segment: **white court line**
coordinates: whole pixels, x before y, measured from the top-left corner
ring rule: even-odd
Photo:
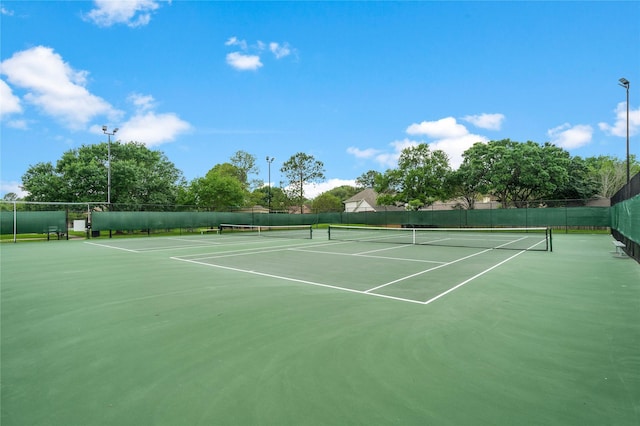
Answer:
[[[204,248],[207,246],[216,247],[225,246],[227,247],[233,244],[228,244],[217,241],[215,242],[207,241],[203,241],[202,245],[180,246],[169,246],[165,247],[149,248],[140,249],[137,251],[146,252],[164,251],[175,250],[187,249],[194,248]],[[168,237],[167,240],[184,241],[200,243],[200,242],[193,239],[189,239],[173,237]],[[266,243],[268,241],[253,241],[249,243],[252,244]],[[224,240],[229,242],[233,238],[228,238]],[[240,244],[245,245],[247,244]]]
[[[90,242],[83,242],[86,244],[92,245],[105,248],[120,250],[130,252],[136,253],[140,253],[140,251],[122,248],[119,247],[102,244]]]
[[[84,242],[87,244],[95,245],[97,246],[115,249],[131,252],[138,253],[173,250],[177,250],[195,248],[202,248],[205,247],[201,245],[183,246],[175,246],[152,248],[131,249],[127,249],[111,245],[89,242]]]
[[[485,274],[503,264],[520,255],[526,251],[523,250],[487,269],[464,281],[436,296],[422,303],[426,305],[428,304],[465,285],[475,279]]]
[[[215,241],[197,241],[199,240],[195,239],[199,237],[191,238],[190,238],[168,237],[167,240],[176,241],[181,241],[190,242],[201,243],[207,245],[218,245],[222,244],[222,243]]]
[[[477,253],[467,256],[458,259],[453,261],[449,262],[415,273],[392,281],[378,286],[367,290],[364,293],[368,293],[390,285],[409,279],[440,268],[445,267],[478,255],[491,251],[491,249],[487,249]]]
[[[186,261],[188,257],[193,259],[190,260],[201,260],[222,258],[229,257],[249,255],[291,250],[296,250],[291,247],[311,245],[308,242],[303,244],[292,244],[271,248],[264,248],[262,249],[258,248],[236,249],[238,250],[225,251],[221,253],[210,253],[208,254],[202,253],[191,255],[182,256]]]
[[[295,251],[313,253],[348,257],[348,256],[369,258],[391,260],[402,261],[407,262],[428,263],[443,264],[448,262],[439,261],[435,261],[420,259],[413,259],[392,257],[384,256],[380,256],[370,255],[358,253],[353,254],[349,253],[339,253],[327,252],[318,250],[314,250],[298,249],[293,248],[288,250]],[[380,250],[375,250],[370,252],[376,252]]]
[[[380,249],[364,251],[364,252],[355,253],[355,255],[366,255],[366,254],[378,252],[383,251],[393,250],[401,248],[411,247],[411,245],[406,244],[408,245],[398,245],[393,247],[389,247]]]
[[[198,260],[188,259],[177,257],[172,257],[169,259],[197,264],[205,266],[245,273],[260,276],[279,279],[294,282],[317,286],[369,296],[373,296],[405,302],[427,305],[458,289],[472,281],[522,254],[528,250],[522,250],[506,259],[492,266],[470,278],[439,294],[426,301],[422,301],[398,297],[371,292],[375,290],[407,279],[408,279],[461,261],[493,250],[494,249],[487,249],[477,253],[416,273],[365,291],[299,279],[254,271],[202,262]],[[540,242],[531,245],[530,249],[540,244]],[[296,251],[297,249],[286,248],[286,250]],[[324,254],[331,254],[324,252],[318,252]]]
[[[289,281],[311,285],[323,287],[346,292],[361,294],[396,300],[411,303],[424,304],[424,302],[415,300],[373,293],[368,293],[358,290],[320,283],[304,280],[289,277],[270,274],[255,271],[236,268],[219,265],[176,257],[171,257],[172,260],[175,260],[192,263],[210,267],[218,268],[228,270],[266,277],[279,279]]]

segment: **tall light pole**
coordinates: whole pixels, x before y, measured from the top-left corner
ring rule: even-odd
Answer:
[[[271,178],[270,174],[271,164],[275,159],[275,158],[267,156],[266,160],[268,164],[268,205],[269,213],[271,213]]]
[[[626,89],[626,164],[627,168],[626,173],[627,171],[627,187],[630,182],[630,166],[629,143],[629,94],[630,82],[624,78],[619,78],[619,85]]]
[[[104,134],[108,135],[108,181],[107,185],[108,192],[107,202],[110,206],[111,202],[111,138],[119,129],[115,128],[110,134],[106,125],[102,125],[102,130]]]

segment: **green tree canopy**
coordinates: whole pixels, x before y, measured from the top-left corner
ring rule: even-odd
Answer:
[[[405,148],[400,155],[397,169],[388,170],[384,175],[374,175],[375,183],[374,189],[379,193],[378,203],[387,205],[397,203],[401,203],[412,209],[417,209],[423,206],[428,205],[439,199],[446,197],[445,184],[447,177],[451,171],[446,153],[440,150],[431,151],[428,145],[423,143],[413,147]]]
[[[300,212],[303,212],[305,198],[304,197],[304,185],[308,183],[321,181],[325,179],[324,172],[324,164],[316,159],[312,156],[301,152],[299,152],[286,161],[281,168],[281,171],[288,180],[288,186],[292,196],[291,197],[300,207]]]
[[[79,148],[65,152],[55,167],[50,163],[39,163],[29,168],[22,178],[24,190],[30,194],[24,199],[28,201],[97,202],[106,202],[108,193],[108,143],[84,145]],[[133,142],[129,143],[111,142],[111,202],[125,204],[175,204],[179,188],[184,183],[182,172],[175,167],[162,152],[150,150],[142,144]]]
[[[254,190],[251,195],[252,204],[257,204],[265,207],[269,207],[269,196],[271,196],[271,210],[281,211],[287,210],[290,204],[289,200],[285,192],[280,187],[273,187],[263,186]]]
[[[244,206],[246,193],[241,182],[234,176],[224,173],[229,168],[223,167],[214,167],[202,178],[197,178],[192,181],[189,186],[185,197],[185,201],[196,206],[210,210],[225,210],[231,207],[235,207]]]
[[[330,212],[340,212],[344,210],[342,201],[338,196],[334,195],[329,192],[326,192],[316,197],[312,202],[312,210],[319,213]]]
[[[585,158],[585,164],[588,169],[590,178],[595,181],[596,193],[599,196],[609,198],[622,188],[626,183],[626,171],[627,165],[626,160],[621,160],[617,158],[609,156],[598,156]],[[630,175],[633,176],[640,171],[640,165],[634,155],[630,155]]]
[[[521,143],[506,139],[484,143],[476,143],[463,154],[463,173],[462,180],[457,183],[464,188],[482,193],[493,193],[506,206],[524,207],[528,201],[537,200],[549,196],[568,184],[569,178],[570,155],[562,149],[549,143],[542,145],[530,141]]]
[[[356,179],[356,185],[358,189],[373,188],[376,184],[376,179],[378,179],[381,174],[380,172],[373,170],[369,170],[357,178]]]
[[[325,194],[330,194],[338,198],[341,202],[349,198],[350,198],[362,190],[352,186],[347,185],[343,185],[338,187],[333,188],[330,190],[325,192]]]
[[[252,184],[249,179],[249,175],[259,173],[259,169],[256,163],[256,157],[242,150],[238,150],[231,158],[231,164],[237,169],[237,177],[243,186],[245,190],[248,190]],[[252,183],[257,185],[257,181]]]

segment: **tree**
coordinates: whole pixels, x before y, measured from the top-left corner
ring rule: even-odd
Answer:
[[[256,157],[242,150],[238,150],[231,158],[231,164],[236,167],[238,174],[238,178],[241,183],[247,191],[251,185],[251,182],[249,180],[249,175],[259,173],[259,169],[256,164]],[[258,184],[255,181],[254,184]]]
[[[18,195],[16,193],[12,192],[9,192],[5,194],[3,198],[4,201],[20,201],[20,199]]]
[[[516,207],[524,207],[530,201],[546,197],[555,192],[559,188],[566,186],[569,181],[568,171],[570,163],[570,155],[565,150],[548,143],[541,145],[531,141],[521,143],[506,139],[498,141],[491,141],[487,143],[476,143],[464,153],[464,173],[461,185],[482,193],[493,193],[505,207],[512,205]]]
[[[401,177],[401,172],[397,169],[389,169],[385,172],[375,176],[374,186],[373,188],[378,194],[376,202],[379,205],[383,206],[390,205],[394,205],[398,203],[397,196],[402,192]]]
[[[290,204],[289,200],[285,192],[280,187],[274,187],[262,186],[262,187],[255,189],[251,194],[250,198],[253,205],[258,204],[258,205],[267,206],[269,205],[269,196],[271,196],[271,209],[274,210],[279,211],[287,210]]]
[[[344,210],[342,200],[338,197],[328,192],[326,192],[316,197],[312,202],[312,208],[314,212],[322,213],[327,212],[340,212]]]
[[[108,189],[108,143],[84,145],[79,148],[65,152],[55,167],[50,163],[39,163],[29,168],[22,178],[24,190],[30,194],[24,199],[28,201],[65,202],[106,202]],[[111,203],[132,204],[175,204],[179,187],[185,183],[181,173],[166,157],[162,152],[149,150],[144,144],[112,142],[111,147]]]
[[[586,161],[580,157],[576,156],[571,158],[567,169],[569,180],[563,185],[559,185],[554,192],[547,197],[550,200],[585,200],[593,197],[598,194],[598,183],[595,174],[591,173],[590,169]]]
[[[448,177],[446,183],[446,190],[449,195],[448,198],[461,198],[463,203],[463,208],[470,210],[474,209],[476,200],[483,193],[479,190],[480,186],[479,181],[472,178],[473,171],[470,166],[463,161],[459,168],[451,173]]]
[[[423,143],[413,147],[406,148],[401,152],[398,162],[398,169],[389,170],[383,175],[376,175],[375,189],[379,193],[378,202],[382,204],[387,204],[401,203],[411,209],[418,209],[446,196],[445,187],[445,181],[451,171],[446,153],[440,150],[430,151],[428,144]]]
[[[300,213],[303,213],[304,205],[304,184],[325,180],[324,171],[324,166],[322,162],[318,161],[312,156],[299,152],[286,161],[280,170],[288,180],[288,187],[293,199],[300,207]]]
[[[46,202],[51,201],[56,201],[69,202],[74,201],[66,194],[63,195],[63,177],[50,162],[45,163],[38,163],[34,166],[30,166],[22,177],[22,187],[28,193],[25,198],[26,201]],[[104,196],[100,201],[106,201],[106,175],[104,183],[105,187]],[[98,201],[96,200],[85,200],[88,201]]]
[[[626,160],[621,160],[617,158],[609,156],[599,156],[597,157],[590,157],[585,159],[585,163],[589,170],[589,175],[596,181],[597,195],[606,198],[610,198],[626,184]],[[631,154],[630,159],[630,174],[633,176],[640,171],[640,163],[638,163],[635,156]]]
[[[372,188],[376,185],[376,180],[381,174],[380,172],[373,170],[369,170],[357,178],[356,179],[356,185],[358,189]]]
[[[229,207],[242,206],[244,203],[246,192],[241,183],[237,178],[221,173],[214,168],[207,173],[205,177],[201,178],[197,178],[192,181],[189,188],[189,196],[193,204],[199,207],[214,210],[224,210]]]
[[[360,192],[360,189],[352,186],[346,185],[341,185],[343,186],[336,187],[330,190],[325,192],[325,194],[330,194],[338,198],[341,202],[347,199]]]

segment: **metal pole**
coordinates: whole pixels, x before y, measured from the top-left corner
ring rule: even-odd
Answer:
[[[269,213],[271,213],[271,179],[270,172],[271,164],[274,160],[275,158],[267,156],[266,160],[268,164],[268,205]]]
[[[625,78],[619,78],[619,85],[626,89],[626,161],[627,187],[628,191],[630,190],[630,165],[629,142],[629,96],[630,82]],[[630,193],[628,192],[627,195]]]
[[[270,174],[271,162],[269,162],[268,167],[268,195],[269,199],[268,200],[268,204],[269,212],[271,212],[271,178]]]
[[[108,194],[107,201],[110,208],[111,200],[111,143],[110,136],[115,135],[119,129],[115,128],[112,132],[108,132],[108,128],[105,124],[102,127],[102,132],[108,136]]]
[[[108,197],[107,201],[110,206],[111,203],[111,146],[110,135],[111,134],[107,133],[108,137]]]
[[[630,84],[627,80],[626,89],[626,153],[627,159],[626,157],[627,165],[627,186],[630,182],[630,162],[629,145],[630,141],[629,134],[629,94]]]

